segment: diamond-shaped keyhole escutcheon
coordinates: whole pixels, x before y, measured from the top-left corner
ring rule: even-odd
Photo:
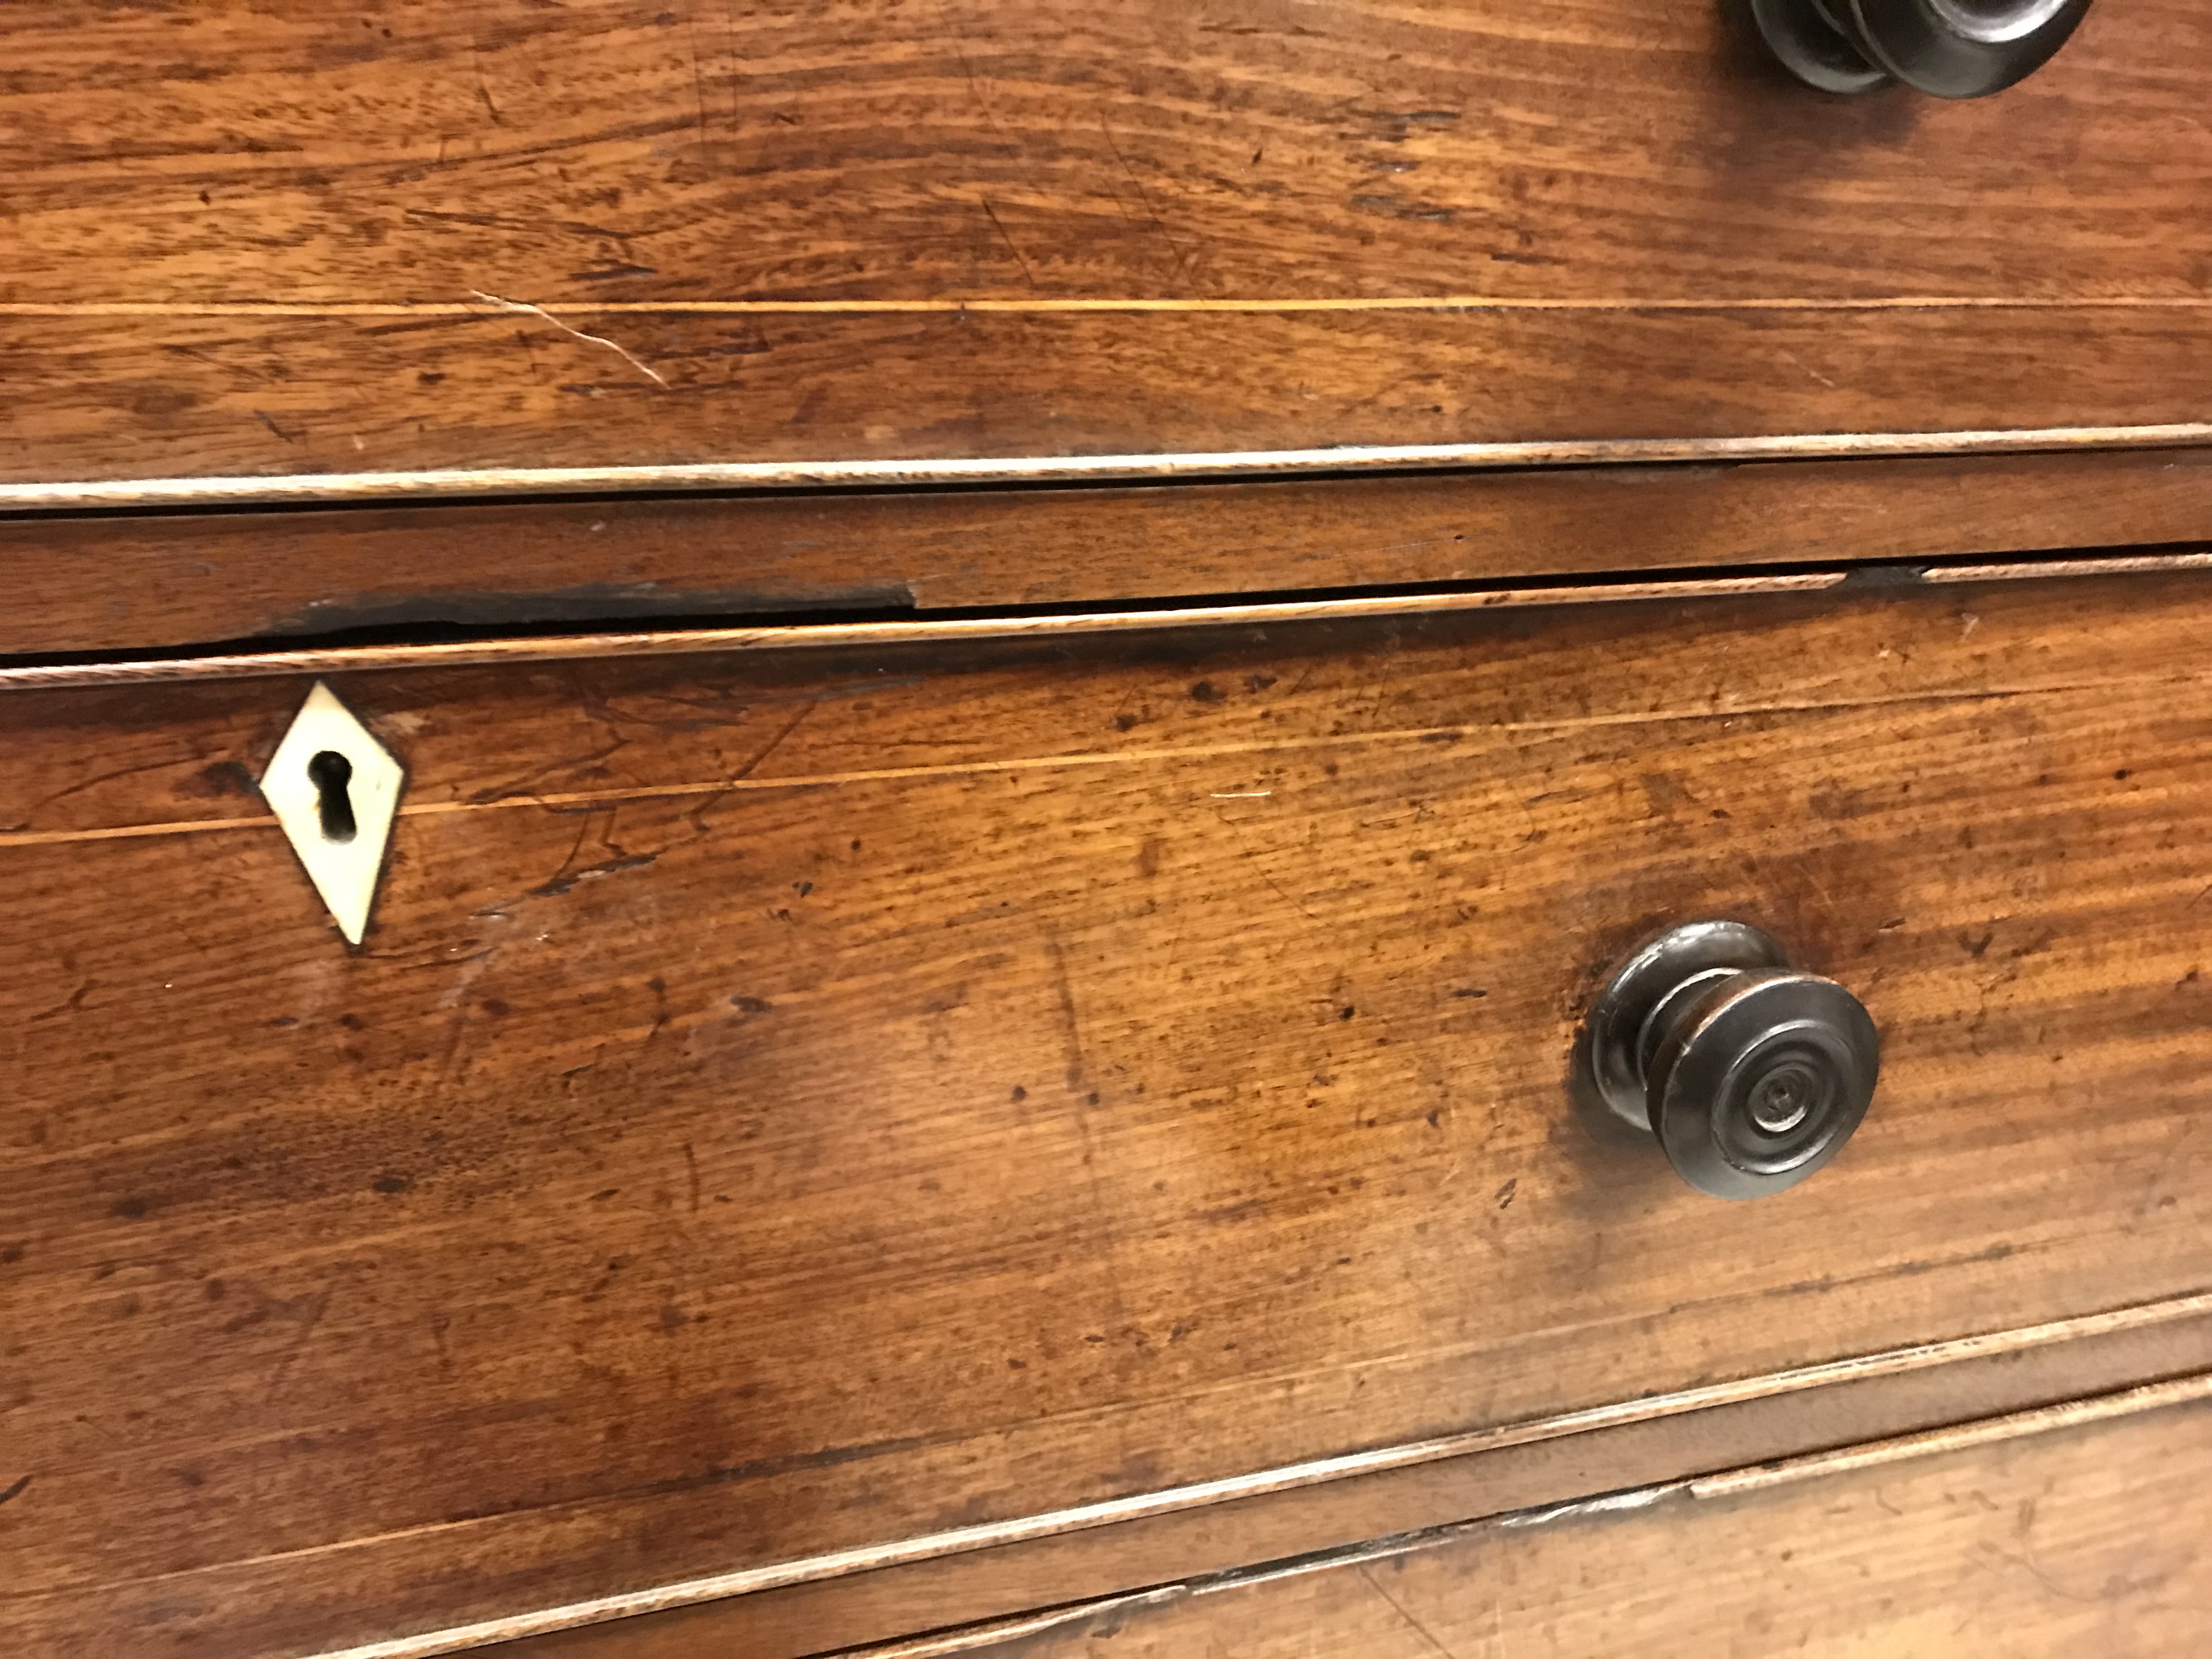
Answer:
[[[404,778],[403,769],[325,684],[313,686],[260,780],[260,788],[316,889],[349,944],[362,943],[372,908]]]

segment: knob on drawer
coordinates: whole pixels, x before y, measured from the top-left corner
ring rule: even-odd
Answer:
[[[1578,1082],[1623,1119],[1656,1135],[1676,1172],[1698,1190],[1723,1199],[1747,1199],[1786,1190],[1826,1165],[1855,1131],[1870,1103],[1879,1068],[1878,1037],[1865,1007],[1840,984],[1790,967],[1784,951],[1769,935],[1744,923],[1711,920],[1675,927],[1634,951],[1610,976],[1583,1025],[1576,1050]]]
[[[1856,94],[1898,80],[1924,93],[1951,99],[1977,98],[2005,89],[2046,63],[2069,38],[2087,11],[2090,0],[1751,0],[1753,18],[1771,50],[1801,79],[1829,92]]]

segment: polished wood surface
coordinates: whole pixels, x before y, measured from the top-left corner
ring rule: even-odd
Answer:
[[[0,520],[0,654],[103,652],[441,623],[483,627],[791,612],[935,611],[1765,565],[1904,562],[2074,548],[2212,541],[2212,449],[1644,467],[1585,467],[1317,481],[644,499]]]
[[[2212,1316],[2131,1310],[2114,1330],[1885,1372],[1607,1426],[1055,1536],[500,1643],[495,1659],[797,1659],[830,1649],[895,1642],[906,1634],[1018,1618],[1032,1609],[1109,1598],[1444,1525],[1915,1433],[2212,1370]]]
[[[2212,806],[2201,702],[2212,585],[2185,576],[2018,583],[860,653],[352,675],[337,688],[410,769],[392,865],[365,951],[342,947],[249,787],[305,686],[272,680],[0,696],[0,854],[16,941],[0,985],[11,1455],[4,1609],[21,1653],[316,1650],[1578,1409],[1724,1378],[2176,1295],[2212,1285],[2212,1153],[2192,1136],[2203,1071],[2203,860],[2183,827]],[[1567,1034],[1608,960],[1653,923],[1712,911],[1754,916],[1865,997],[1886,1033],[1888,1071],[1872,1118],[1838,1165],[1786,1198],[1731,1207],[1691,1194],[1652,1152],[1569,1121],[1561,1090]]]
[[[2203,123],[2212,24],[2191,0],[2101,6],[2051,67],[2002,98],[1956,106],[1899,93],[1834,100],[1789,82],[1729,9],[1648,0],[1122,5],[1079,15],[1019,0],[886,8],[830,1],[738,13],[615,0],[556,6],[465,0],[433,9],[276,10],[237,0],[120,9],[72,1],[8,14],[0,161],[9,180],[10,256],[0,277],[0,349],[11,366],[0,480],[720,460],[1316,448],[1346,444],[2144,424],[2201,415],[2212,368],[2205,286],[2212,141]]]
[[[2212,1579],[2212,1498],[2197,1473],[2212,1448],[2212,1411],[2200,1403],[2068,1431],[1929,1454],[1733,1494],[1674,1492],[1605,1510],[1475,1528],[1334,1565],[1131,1601],[1002,1641],[948,1638],[908,1646],[911,1659],[960,1652],[989,1659],[1304,1659],[1317,1652],[1358,1659],[1504,1659],[1532,1650],[1564,1659],[1612,1659],[1626,1651],[1662,1659],[1802,1653],[1814,1659],[1898,1659],[1943,1652],[1984,1659],[2070,1659],[2087,1651],[2184,1659],[2201,1652]]]

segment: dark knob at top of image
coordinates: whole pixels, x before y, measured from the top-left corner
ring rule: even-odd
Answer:
[[[1770,49],[1799,79],[1831,94],[1861,94],[1896,82],[1942,99],[1971,99],[2000,93],[2041,67],[2066,43],[2087,12],[2091,0],[1750,0],[1753,16]]]

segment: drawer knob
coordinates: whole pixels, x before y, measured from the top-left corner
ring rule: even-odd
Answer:
[[[1827,92],[1848,94],[1871,90],[1895,81],[1941,98],[1976,98],[2004,90],[2041,66],[2065,43],[2086,15],[2091,0],[1750,0],[1754,21],[1771,49],[1798,78]]]
[[[1702,1193],[1725,1199],[1750,1199],[1785,1190],[1827,1164],[1855,1131],[1869,1104],[1879,1070],[1879,1042],[1871,1018],[1855,995],[1832,981],[1790,969],[1786,954],[1771,936],[1740,921],[1707,921],[1675,927],[1642,946],[1615,969],[1588,1015],[1576,1048],[1577,1085],[1630,1123],[1655,1135],[1678,1175]]]

